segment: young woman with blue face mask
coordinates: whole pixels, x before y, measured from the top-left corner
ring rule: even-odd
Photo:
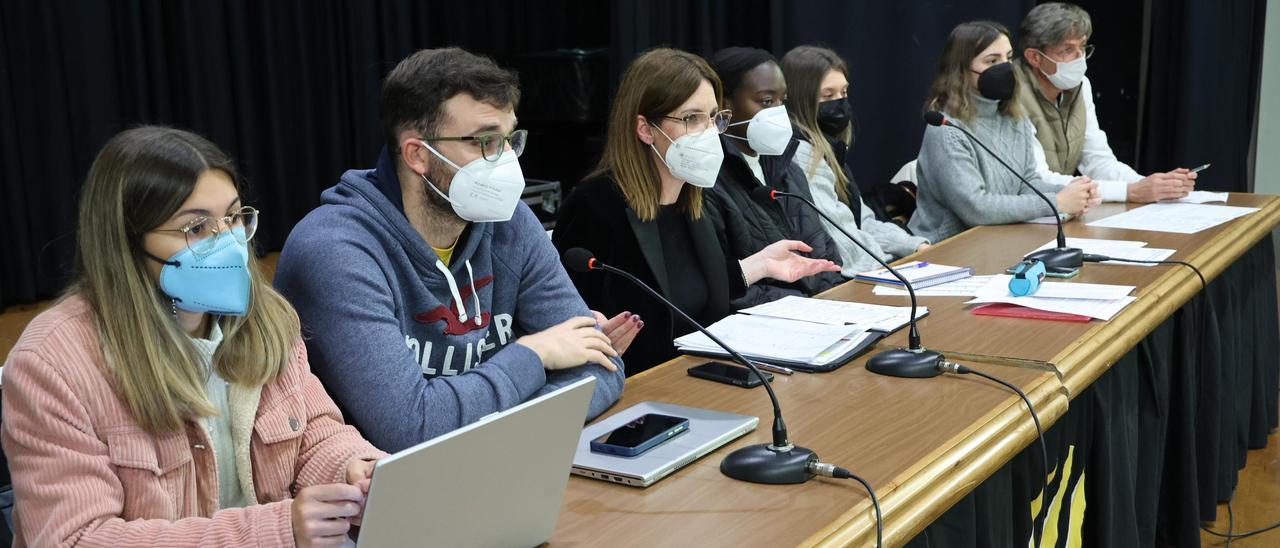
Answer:
[[[779,241],[743,258],[725,252],[723,236],[718,234],[703,211],[704,189],[715,185],[723,156],[719,135],[727,127],[730,114],[721,110],[721,81],[701,57],[682,51],[662,48],[646,52],[633,61],[624,74],[610,114],[605,151],[597,170],[576,186],[562,206],[552,240],[561,252],[580,246],[593,252],[600,261],[634,273],[700,322],[713,322],[732,312],[729,300],[766,276],[789,281],[838,268],[830,262],[805,258],[792,252],[810,250],[803,242]],[[569,273],[588,306],[609,316],[629,311],[645,324],[626,353],[628,376],[675,357],[672,339],[694,330],[673,317],[666,307],[626,281],[599,272]]]
[[[1016,103],[1017,82],[1011,62],[1013,51],[1008,32],[999,22],[980,21],[958,24],[945,42],[937,73],[925,104],[925,111],[941,111],[950,123],[963,126],[1014,168],[1025,179],[1054,201],[1060,214],[1080,215],[1097,202],[1097,184],[1084,177],[1061,188],[1045,183],[1038,177],[1032,147],[1038,145]],[[994,158],[956,128],[928,126],[925,130],[917,165],[918,186],[917,209],[907,226],[917,235],[937,243],[976,225],[1017,223],[1052,214],[1051,207]]]
[[[342,543],[351,524],[358,522],[374,461],[383,455],[349,426],[308,367],[296,313],[261,276],[249,244],[256,231],[258,212],[244,201],[232,161],[209,141],[183,130],[142,126],[116,135],[99,153],[82,188],[75,281],[63,298],[29,325],[6,361],[2,435],[16,493],[16,544],[43,546],[77,541],[105,545],[325,545]]]

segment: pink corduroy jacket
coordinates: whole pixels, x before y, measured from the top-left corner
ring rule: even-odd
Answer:
[[[305,486],[344,482],[346,466],[354,459],[373,459],[385,456],[342,420],[341,413],[309,369],[304,344],[297,340],[287,367],[267,385],[253,388],[230,384],[228,395],[239,482],[247,497],[259,503],[245,508],[219,509],[218,477],[210,440],[201,424],[188,421],[184,431],[157,436],[143,430],[114,390],[112,380],[102,362],[98,335],[87,303],[72,296],[43,313],[28,326],[7,359],[3,373],[3,423],[0,434],[10,467],[15,495],[16,546],[293,546],[290,498]]]

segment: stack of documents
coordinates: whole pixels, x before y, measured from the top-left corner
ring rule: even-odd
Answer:
[[[1080,248],[1085,254],[1094,254],[1123,259],[1149,261],[1163,261],[1172,255],[1176,250],[1159,248],[1146,248],[1147,242],[1127,240],[1115,240],[1080,238],[1067,238],[1066,242],[1068,247]],[[1102,264],[1112,264],[1136,266],[1155,266],[1150,263],[1135,263],[1120,261],[1107,261]],[[1036,251],[1056,247],[1056,239],[1039,247]]]
[[[1258,208],[1188,203],[1155,203],[1127,211],[1123,213],[1088,223],[1089,226],[1111,228],[1191,234],[1225,223],[1257,211]]]
[[[790,296],[779,300],[749,308],[709,326],[708,330],[749,359],[809,371],[827,371],[840,366],[867,350],[879,338],[909,323],[910,307],[897,307]],[[705,335],[697,332],[675,339],[676,348],[684,353],[724,357],[729,355]],[[918,307],[917,318],[928,314],[927,308]]]
[[[920,261],[914,261],[893,267],[897,272],[917,289],[931,286],[969,277],[973,274],[972,267],[959,267],[936,264]],[[855,278],[856,281],[881,284],[885,284],[902,287],[902,282],[885,268],[858,274]]]
[[[976,296],[980,290],[988,284],[992,276],[973,276],[925,288],[915,288],[914,294],[918,297],[931,297],[942,296],[957,297]],[[909,292],[904,288],[876,285],[873,289],[873,294],[885,296],[909,296]]]
[[[998,275],[993,277],[986,286],[979,291],[976,297],[965,304],[995,303],[1008,303],[1046,311],[1087,316],[1105,321],[1110,319],[1122,309],[1137,299],[1128,295],[1136,288],[1132,286],[1060,282],[1043,282],[1034,295],[1020,297],[1009,294],[1008,285],[1011,275]]]
[[[734,314],[709,326],[708,330],[748,359],[803,369],[826,369],[843,364],[869,346],[879,337],[855,325],[834,325],[762,316]],[[674,341],[678,350],[685,353],[723,357],[728,355],[722,348],[699,331],[678,338]]]
[[[909,323],[911,306],[889,306],[792,296],[778,300],[741,310],[743,314],[841,326],[850,325],[866,330],[887,333],[897,330]],[[928,307],[917,307],[917,319],[928,314]]]

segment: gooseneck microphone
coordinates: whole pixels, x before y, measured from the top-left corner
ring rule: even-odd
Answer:
[[[1071,277],[1077,274],[1084,263],[1082,249],[1067,247],[1061,216],[1054,201],[1032,185],[1018,172],[967,129],[950,121],[940,111],[928,111],[922,116],[925,122],[933,126],[946,126],[959,130],[992,157],[1049,205],[1055,217],[1057,228],[1057,247],[1034,252],[1025,256],[1024,260],[1040,260],[1052,276]]]
[[[819,464],[817,455],[809,449],[794,445],[790,441],[778,399],[770,383],[765,380],[761,372],[755,365],[721,340],[650,286],[630,273],[599,261],[592,252],[582,248],[571,248],[563,254],[564,265],[578,273],[600,270],[617,275],[634,283],[729,353],[735,361],[747,367],[762,382],[772,403],[774,419],[772,431],[773,443],[746,446],[730,453],[721,463],[721,472],[732,478],[757,483],[780,484],[802,483],[812,478]]]
[[[911,303],[911,312],[909,321],[908,348],[889,350],[873,356],[868,362],[865,368],[874,373],[896,377],[917,378],[926,378],[941,375],[945,359],[941,353],[925,349],[922,345],[916,319],[917,309],[917,300],[912,284],[894,268],[889,265],[868,249],[837,222],[831,218],[811,201],[803,196],[762,186],[752,189],[752,195],[775,201],[779,197],[793,198],[806,204],[900,281],[908,291]]]

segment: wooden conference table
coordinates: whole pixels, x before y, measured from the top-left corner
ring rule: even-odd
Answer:
[[[873,375],[865,370],[865,356],[831,373],[777,376],[774,382],[793,441],[816,451],[821,459],[849,469],[873,484],[881,500],[886,545],[905,543],[1035,439],[1035,428],[1021,399],[1004,388],[977,377],[948,375],[932,379],[900,379]],[[719,473],[719,463],[733,448],[770,441],[771,408],[764,390],[748,390],[688,377],[684,370],[703,359],[682,357],[629,379],[622,399],[611,413],[648,399],[760,416],[758,429],[644,490],[572,476],[551,546],[616,545],[874,545],[875,526],[869,498],[855,481],[818,478],[802,485],[758,485],[733,480]],[[959,362],[1000,377],[1027,392],[1046,429],[1065,413],[1070,400],[1201,289],[1195,274],[1180,266],[1120,266],[1087,264],[1076,281],[1135,285],[1137,300],[1108,322],[1068,323],[971,315],[960,297],[923,297],[931,314],[920,323],[924,344]],[[1262,208],[1256,213],[1193,235],[1093,228],[1084,223],[1124,211],[1126,204],[1106,204],[1065,228],[1069,237],[1142,240],[1152,247],[1177,249],[1172,258],[1194,264],[1211,280],[1280,223],[1280,197],[1233,193],[1228,204]],[[997,273],[1055,236],[1052,226],[1010,225],[974,228],[908,259],[973,266],[978,275]],[[906,297],[875,297],[867,284],[849,283],[824,293],[825,298],[897,305],[907,304]],[[905,329],[881,341],[881,349],[905,345]]]

